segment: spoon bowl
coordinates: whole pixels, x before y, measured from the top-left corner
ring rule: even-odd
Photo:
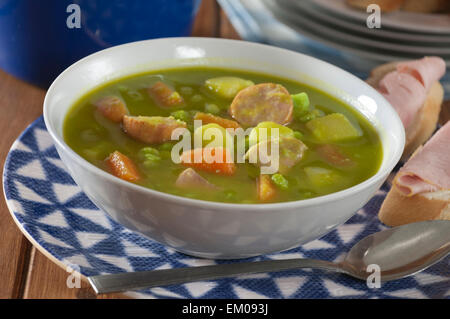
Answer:
[[[394,280],[408,276],[418,272],[434,264],[450,253],[450,221],[427,221],[414,223],[389,229],[367,236],[356,244],[347,254],[341,266],[347,273],[355,277],[366,280],[368,274],[367,270],[370,265],[375,265],[379,267],[382,281]]]

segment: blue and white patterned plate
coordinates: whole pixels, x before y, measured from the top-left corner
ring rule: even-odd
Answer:
[[[84,276],[100,274],[205,265],[225,262],[195,258],[182,254],[126,229],[112,220],[92,203],[70,177],[59,157],[44,124],[43,118],[39,118],[29,126],[13,145],[6,160],[3,177],[4,191],[8,206],[14,219],[21,230],[38,249],[60,265],[77,265]],[[132,295],[137,297],[158,298],[331,298],[335,297],[354,298],[450,298],[449,257],[425,271],[405,279],[382,284],[381,288],[369,289],[366,283],[343,275],[312,270],[286,271],[275,273],[266,273],[204,282],[200,282],[149,289]],[[262,260],[304,257],[338,261],[360,239],[385,227],[377,220],[377,212],[388,189],[387,183],[371,200],[368,204],[345,224],[323,237],[297,248],[281,253],[256,257],[248,260]]]

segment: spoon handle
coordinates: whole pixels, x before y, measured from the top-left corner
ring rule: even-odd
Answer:
[[[188,282],[197,281],[218,279],[227,277],[265,272],[271,272],[296,269],[305,268],[315,268],[340,272],[346,272],[337,264],[321,260],[305,259],[287,259],[285,260],[272,260],[252,262],[242,262],[227,264],[223,264],[208,266],[190,267],[137,272],[102,275],[88,277],[89,281],[96,293],[107,293],[141,289],[174,284],[180,284]]]

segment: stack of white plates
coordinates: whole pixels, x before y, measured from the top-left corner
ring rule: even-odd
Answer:
[[[388,13],[381,13],[381,28],[369,28],[366,23],[370,14],[347,6],[344,0],[264,0],[265,5],[279,21],[306,37],[342,51],[381,62],[416,58],[433,55],[442,57],[450,67],[450,14],[422,14],[399,11]]]
[[[294,50],[316,57],[338,66],[354,74],[362,79],[366,79],[373,68],[383,63],[399,60],[414,59],[434,55],[442,57],[447,63],[447,74],[440,80],[445,90],[446,98],[450,100],[450,14],[417,14],[399,11],[390,13],[381,13],[381,29],[368,29],[366,22],[369,14],[363,11],[359,11],[346,5],[344,0],[218,0],[233,25],[243,39],[249,41],[261,42]]]

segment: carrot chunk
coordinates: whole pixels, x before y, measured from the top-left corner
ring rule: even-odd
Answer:
[[[105,117],[112,121],[117,123],[122,121],[123,116],[127,115],[128,111],[124,102],[119,98],[115,96],[106,96],[96,101],[94,104],[99,112]]]
[[[201,112],[197,112],[194,117],[194,120],[200,120],[202,121],[202,125],[213,123],[217,124],[226,129],[227,128],[232,128],[236,129],[241,127],[236,121],[227,119],[217,116],[214,115]]]
[[[270,176],[268,175],[260,175],[257,179],[257,193],[259,200],[264,201],[269,201],[273,199],[276,195],[276,189],[271,180]]]
[[[163,107],[169,107],[182,105],[184,102],[184,100],[179,93],[175,91],[163,82],[159,81],[152,86],[148,89],[149,94],[155,101],[159,105]]]
[[[124,180],[132,182],[137,181],[140,177],[136,167],[132,160],[125,155],[118,151],[113,152],[106,160],[106,162],[112,174]]]
[[[232,160],[231,156],[229,152],[226,148],[220,147],[216,147],[212,148],[199,148],[182,152],[180,159],[182,164],[188,167],[196,168],[196,169],[205,171],[222,175],[233,175],[236,170],[236,165]],[[228,158],[229,162],[226,162]]]

